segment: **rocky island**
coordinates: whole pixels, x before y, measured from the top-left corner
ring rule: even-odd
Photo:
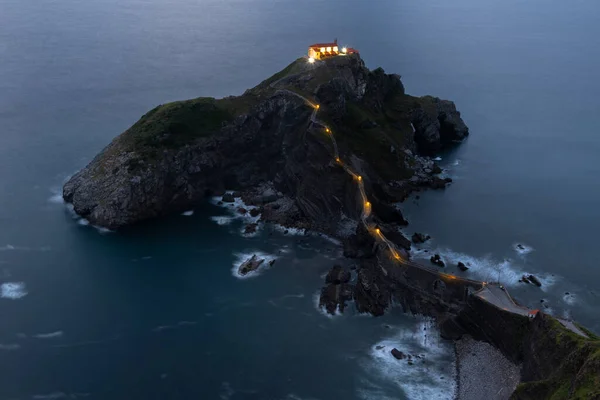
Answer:
[[[600,343],[597,337],[580,327],[570,328],[540,311],[533,317],[503,310],[473,294],[482,288],[482,282],[463,280],[425,269],[400,267],[396,259],[408,259],[411,242],[398,229],[408,224],[396,204],[405,200],[410,193],[427,188],[442,189],[452,180],[440,177],[441,170],[428,156],[465,138],[469,132],[453,102],[429,96],[416,97],[406,94],[400,76],[366,68],[358,53],[312,62],[303,57],[240,96],[219,99],[202,98],[165,104],[153,109],[111,143],[83,169],[64,185],[63,196],[80,216],[99,226],[114,230],[152,218],[189,210],[209,196],[222,195],[225,202],[240,196],[248,206],[257,208],[262,221],[324,233],[342,239],[345,256],[356,261],[356,272],[351,273],[338,265],[328,274],[319,302],[329,312],[343,311],[353,301],[358,311],[380,315],[395,302],[408,312],[433,316],[439,323],[443,337],[453,341],[467,335],[494,345],[511,361],[521,366],[521,383],[511,396],[516,399],[600,399]],[[255,259],[245,264],[240,273],[249,273],[263,262]],[[368,195],[368,203],[357,190],[357,178]],[[385,239],[387,246],[375,239],[373,231]],[[413,242],[428,240],[426,236],[417,235]],[[369,210],[369,226],[365,224],[365,209]],[[389,253],[392,246],[403,254]]]

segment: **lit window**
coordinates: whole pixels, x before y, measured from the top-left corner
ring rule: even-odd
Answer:
[[[327,47],[327,52],[331,52],[332,50],[332,48],[331,47]]]
[[[347,48],[345,47],[341,49],[343,50],[342,51],[343,53],[347,53]]]
[[[339,50],[338,46],[334,46],[336,47],[333,47],[333,51],[337,53]]]
[[[326,47],[321,47],[320,50],[321,53],[324,53],[326,49],[324,48]]]

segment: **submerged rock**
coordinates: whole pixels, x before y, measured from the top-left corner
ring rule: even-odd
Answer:
[[[264,258],[260,258],[255,255],[252,255],[252,256],[241,264],[238,270],[239,274],[241,275],[245,275],[256,270],[257,269],[262,265],[265,260]]]
[[[459,261],[457,265],[457,268],[464,272],[465,271],[469,270],[469,269],[464,263]]]

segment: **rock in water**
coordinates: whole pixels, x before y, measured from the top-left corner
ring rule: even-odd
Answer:
[[[445,267],[445,264],[441,258],[439,254],[436,254],[430,258],[430,261],[431,263],[440,267]]]
[[[416,231],[412,236],[412,242],[416,244],[423,243],[430,239],[430,237],[431,236],[420,233],[416,233]]]
[[[256,232],[257,230],[258,224],[256,223],[251,223],[246,226],[244,230],[244,234],[252,234]]]
[[[407,358],[407,357],[403,352],[398,350],[397,348],[393,348],[391,351],[391,353],[396,359],[401,360]]]
[[[252,256],[241,264],[238,270],[239,274],[243,276],[258,269],[262,263],[266,260],[263,258],[259,258],[255,255],[252,255]]]
[[[462,271],[467,271],[469,269],[464,263],[459,261],[457,265],[458,268]]]
[[[349,284],[341,283],[343,284],[329,284],[322,288],[319,303],[319,307],[323,308],[330,314],[335,315],[337,311],[342,312],[345,310],[348,301],[352,300],[354,293],[354,287]]]
[[[542,285],[541,281],[536,277],[533,275],[531,274],[527,276],[527,279],[532,283],[539,287],[543,286]]]

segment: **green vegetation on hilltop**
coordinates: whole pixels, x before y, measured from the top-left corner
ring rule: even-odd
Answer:
[[[559,364],[548,379],[538,381],[526,382],[519,384],[512,396],[513,399],[524,400],[539,400],[543,399],[556,400],[570,399],[575,400],[600,400],[600,338],[586,329],[581,329],[589,336],[588,340],[566,328],[554,318],[548,317],[541,337],[535,337],[541,349],[537,352],[536,357],[540,357],[545,364],[552,365],[551,358],[556,357]]]
[[[216,131],[225,123],[233,119],[234,115],[229,108],[213,98],[198,98],[193,100],[179,101],[157,106],[143,116],[121,136],[123,141],[133,144],[134,148],[147,147],[153,148],[160,147],[171,148],[183,145],[197,138],[208,136]]]

